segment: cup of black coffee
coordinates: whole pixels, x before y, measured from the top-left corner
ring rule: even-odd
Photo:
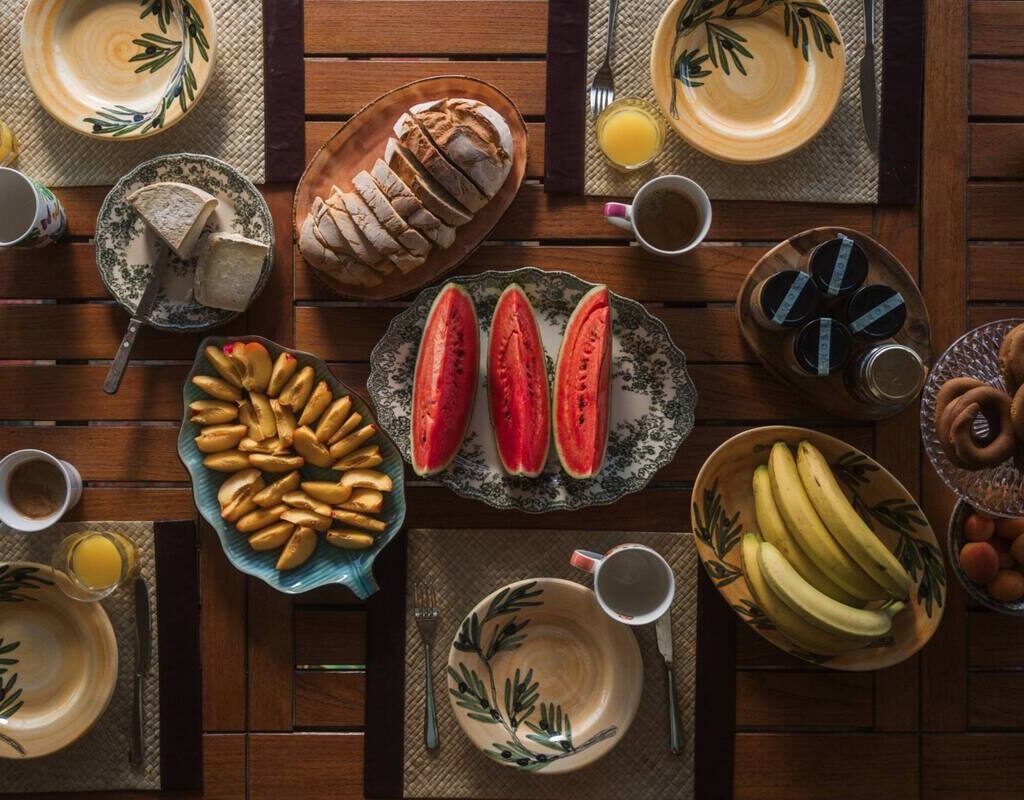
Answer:
[[[604,206],[604,215],[610,223],[633,233],[642,247],[653,254],[663,256],[681,255],[697,247],[706,237],[710,228],[712,217],[711,203],[705,191],[696,182],[681,176],[669,175],[656,178],[643,185],[635,196],[632,204],[608,203]]]
[[[69,463],[41,450],[26,449],[14,452],[0,460],[0,521],[13,529],[25,532],[33,532],[45,529],[58,521],[80,499],[82,488],[82,479],[77,469]]]

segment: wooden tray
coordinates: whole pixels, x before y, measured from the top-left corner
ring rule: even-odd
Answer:
[[[486,102],[506,119],[513,137],[513,162],[511,170],[502,188],[470,222],[457,228],[455,243],[447,250],[434,248],[422,265],[405,274],[397,270],[386,276],[380,286],[366,287],[338,283],[314,269],[318,277],[342,295],[367,300],[389,300],[419,289],[454,269],[482,243],[515,198],[525,174],[527,158],[527,130],[519,110],[504,93],[489,83],[470,77],[447,75],[418,80],[400,87],[378,98],[363,108],[317,151],[309,163],[297,186],[293,210],[293,229],[296,244],[301,222],[307,215],[316,196],[327,197],[333,184],[348,192],[352,189],[351,178],[363,169],[369,170],[378,158],[382,158],[387,141],[394,135],[393,126],[398,117],[415,104],[443,97],[462,97]]]
[[[841,417],[874,420],[893,416],[909,405],[913,399],[899,406],[868,404],[853,396],[845,386],[843,370],[826,378],[800,377],[791,372],[783,360],[782,346],[788,331],[769,331],[758,325],[751,314],[750,299],[753,291],[764,278],[782,270],[800,269],[808,253],[816,246],[842,234],[852,239],[862,247],[868,258],[869,268],[865,284],[884,283],[899,291],[906,301],[907,317],[904,327],[892,340],[916,351],[926,365],[930,363],[930,327],[927,309],[915,281],[893,254],[869,236],[847,228],[827,227],[808,230],[782,242],[762,257],[748,275],[737,296],[736,307],[738,320],[742,334],[759,359],[774,375],[825,411]],[[851,360],[867,349],[881,343],[856,340]]]

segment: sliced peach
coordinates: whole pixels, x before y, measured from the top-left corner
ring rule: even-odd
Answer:
[[[300,469],[304,464],[304,459],[299,456],[292,456],[273,454],[269,454],[250,453],[248,457],[250,465],[265,472],[278,473],[288,472],[292,470]]]
[[[295,526],[291,523],[281,521],[261,529],[249,537],[248,543],[254,550],[261,551],[274,550],[286,544],[295,530]]]
[[[328,440],[328,445],[333,445],[353,431],[362,423],[362,415],[357,412],[353,412],[342,424]]]
[[[280,520],[282,514],[287,511],[289,507],[283,504],[279,504],[269,508],[259,508],[242,517],[237,521],[236,526],[237,530],[242,533],[250,533],[256,531]]]
[[[352,489],[333,482],[316,482],[302,482],[301,487],[305,493],[314,498],[328,504],[335,504],[342,503],[349,499],[352,493]]]
[[[235,403],[217,400],[198,400],[190,403],[189,408],[190,421],[200,425],[224,424],[234,421],[238,416],[238,407]]]
[[[278,398],[282,405],[286,407],[294,413],[300,413],[306,404],[312,392],[315,378],[315,372],[311,366],[306,366],[294,374],[285,385]]]
[[[248,453],[273,454],[284,455],[289,453],[288,448],[283,446],[279,438],[277,437],[261,440],[256,440],[247,436],[239,442],[238,447],[240,451]]]
[[[191,382],[200,389],[215,398],[224,401],[229,401],[238,402],[242,400],[241,390],[221,378],[204,375],[194,375]]]
[[[281,515],[281,519],[288,521],[300,526],[312,528],[318,531],[324,532],[330,527],[331,521],[331,517],[321,515],[305,509],[294,508],[290,508]]]
[[[281,405],[280,401],[276,399],[271,399],[270,404],[275,420],[277,436],[284,447],[291,447],[293,434],[297,424],[294,414],[288,409]]]
[[[284,503],[291,507],[312,511],[322,516],[329,517],[331,513],[331,505],[313,498],[302,491],[294,491],[286,494],[283,498]]]
[[[212,366],[225,381],[238,388],[243,388],[241,376],[235,365],[225,354],[221,349],[211,345],[204,348],[204,354],[208,363]]]
[[[249,460],[249,455],[238,450],[229,450],[207,455],[203,460],[203,465],[210,469],[217,471],[234,473],[257,465],[250,465]]]
[[[361,513],[335,508],[332,512],[332,517],[340,521],[359,528],[377,532],[383,532],[386,528],[386,523],[382,521]]]
[[[352,469],[344,474],[338,483],[344,486],[359,487],[375,489],[382,492],[390,492],[393,488],[392,480],[388,475],[371,469]]]
[[[315,551],[317,543],[316,531],[308,527],[299,527],[293,534],[285,546],[277,563],[276,568],[281,571],[297,568],[307,561]]]
[[[332,469],[342,471],[360,468],[369,468],[378,466],[384,462],[378,445],[370,445],[354,451],[334,464]]]
[[[336,506],[340,509],[370,514],[381,513],[383,506],[383,495],[380,491],[370,488],[356,488],[348,500]]]
[[[292,443],[297,453],[309,463],[322,468],[327,468],[331,466],[332,462],[331,454],[325,446],[318,441],[312,429],[303,425],[293,432]]]
[[[318,420],[323,412],[332,401],[332,394],[327,382],[323,380],[317,383],[303,409],[298,421],[300,426],[310,426]]]
[[[258,342],[248,342],[243,345],[249,367],[249,381],[252,385],[246,385],[246,376],[243,376],[243,386],[251,391],[266,392],[272,373],[272,361],[269,353],[264,345]]]
[[[232,425],[226,424],[208,426],[202,429],[199,435],[194,438],[197,448],[204,453],[213,453],[236,448],[246,435],[248,428],[243,424]]]
[[[315,429],[316,436],[319,441],[326,443],[337,431],[350,415],[352,403],[350,396],[344,396],[333,401],[323,413]]]
[[[256,507],[254,496],[265,487],[264,481],[259,471],[255,469],[245,469],[227,478],[220,486],[217,497],[221,508],[221,515],[227,522],[233,522]]]
[[[277,358],[273,366],[267,389],[268,396],[277,397],[281,392],[286,384],[295,372],[298,366],[298,360],[290,353],[282,352]]]
[[[295,470],[280,478],[257,493],[254,497],[256,504],[262,507],[270,507],[281,503],[284,495],[298,488],[301,480],[301,475],[299,471]]]
[[[252,408],[253,418],[260,431],[259,440],[275,437],[276,433],[276,423],[274,414],[268,398],[263,394],[253,391],[249,395]]]
[[[362,531],[349,529],[331,529],[326,534],[326,541],[330,544],[336,547],[355,550],[362,549],[366,549],[372,546],[375,540],[373,536]]]
[[[330,447],[330,456],[335,459],[340,459],[357,449],[361,445],[376,433],[377,427],[375,424],[371,423],[352,433],[340,440]]]
[[[248,437],[259,442],[262,436],[261,430],[256,420],[251,402],[247,399],[241,401],[237,404],[239,412],[239,422],[248,426]]]

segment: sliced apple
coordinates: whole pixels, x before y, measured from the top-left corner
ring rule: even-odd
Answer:
[[[312,392],[315,378],[315,372],[311,366],[306,366],[294,374],[284,386],[278,398],[281,404],[296,414],[300,413],[306,404]]]
[[[333,465],[332,469],[342,471],[361,468],[369,468],[378,466],[384,462],[378,445],[370,445],[354,451],[337,462]]]
[[[280,473],[289,471],[299,469],[304,465],[304,459],[300,456],[289,456],[285,455],[252,453],[248,455],[250,465],[259,469],[265,472]]]
[[[315,429],[316,437],[320,442],[328,442],[350,415],[352,403],[350,396],[345,396],[335,400],[323,413]]]
[[[318,531],[324,532],[330,527],[331,521],[331,517],[321,515],[305,509],[294,508],[290,508],[281,515],[282,519],[300,526],[312,528]]]
[[[322,468],[329,468],[333,462],[331,455],[327,448],[317,440],[315,434],[311,428],[304,426],[296,429],[293,434],[292,443],[297,453],[309,463]]]
[[[225,424],[234,421],[238,416],[238,406],[234,403],[218,400],[200,400],[190,403],[189,408],[190,421],[200,425]]]
[[[225,381],[238,388],[243,388],[241,376],[235,365],[225,354],[221,349],[211,345],[204,348],[204,354],[207,361],[218,373]]]
[[[362,531],[349,529],[331,529],[326,534],[326,541],[333,546],[344,549],[355,550],[366,549],[372,546],[375,540],[373,536]]]
[[[291,507],[312,511],[322,516],[329,517],[331,513],[331,506],[306,494],[304,491],[293,491],[284,495],[283,499],[284,503]]]
[[[291,523],[280,521],[259,530],[248,538],[248,543],[254,550],[261,551],[274,550],[286,544],[295,530],[295,526]]]
[[[256,504],[262,507],[269,507],[274,506],[282,502],[284,495],[298,488],[301,480],[301,475],[299,471],[295,470],[280,478],[257,493],[254,497]]]
[[[340,521],[359,528],[376,532],[383,532],[387,527],[385,522],[360,513],[337,508],[332,511],[332,517]]]
[[[224,401],[229,401],[238,402],[242,400],[241,390],[223,379],[205,375],[195,375],[192,379],[192,383],[204,392],[217,399]]]
[[[293,534],[285,546],[277,563],[276,568],[282,571],[297,568],[307,561],[315,551],[317,543],[316,531],[308,527],[299,527]]]
[[[333,505],[347,501],[352,493],[351,487],[344,487],[337,483],[323,481],[325,482],[303,482],[301,485],[302,490],[310,496],[325,503]]]

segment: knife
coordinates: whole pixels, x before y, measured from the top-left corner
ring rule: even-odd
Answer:
[[[156,301],[168,261],[167,247],[162,241],[158,241],[156,259],[151,269],[151,275],[135,312],[130,319],[129,325],[109,369],[103,388],[107,394],[113,394],[117,392],[125,369],[130,359],[131,352],[138,332],[148,319]]]
[[[134,584],[135,628],[135,658],[134,693],[130,750],[130,764],[137,766],[142,764],[144,756],[145,723],[143,717],[144,681],[150,669],[151,657],[151,635],[150,606],[147,585],[143,578],[137,577]]]
[[[863,120],[868,143],[872,150],[877,150],[879,143],[877,87],[875,73],[875,39],[874,0],[864,0],[865,20],[865,49],[860,64],[860,88],[862,104]]]
[[[669,740],[671,753],[677,755],[682,753],[682,745],[678,710],[676,698],[675,681],[673,667],[673,648],[671,610],[667,612],[655,622],[658,650],[665,662],[668,697],[669,727]]]

